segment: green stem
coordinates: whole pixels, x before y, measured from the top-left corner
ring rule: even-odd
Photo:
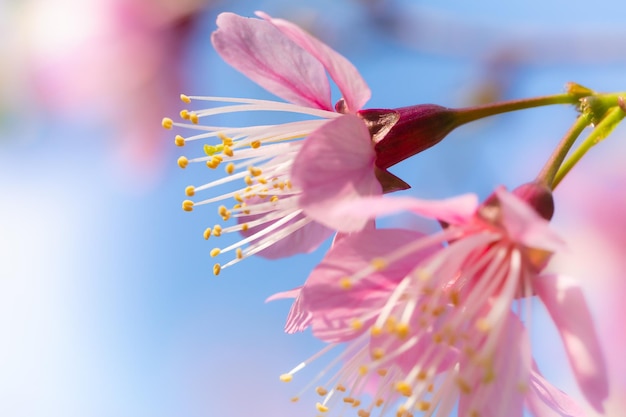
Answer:
[[[457,109],[457,118],[459,125],[471,122],[476,120],[495,115],[514,111],[544,106],[560,104],[578,104],[582,96],[577,94],[567,93],[524,99],[513,100],[473,107]]]
[[[540,172],[537,178],[537,182],[541,183],[550,189],[552,189],[555,178],[567,154],[585,128],[591,124],[592,120],[592,115],[589,113],[584,113],[579,116],[575,122],[564,136]]]
[[[565,162],[562,164],[557,173],[552,184],[552,189],[555,189],[562,180],[569,172],[590,149],[608,136],[613,130],[624,118],[626,114],[619,105],[610,109],[589,135]]]

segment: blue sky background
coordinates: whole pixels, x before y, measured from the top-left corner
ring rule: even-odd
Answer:
[[[310,403],[290,404],[289,399],[315,372],[302,375],[299,385],[286,386],[277,377],[323,346],[308,334],[287,336],[281,331],[289,306],[288,302],[263,303],[268,295],[298,286],[324,252],[273,262],[251,258],[214,278],[209,252],[213,245],[202,240],[202,230],[216,221],[213,208],[184,213],[180,208],[185,186],[211,180],[204,170],[179,170],[175,162],[181,150],[174,147],[169,132],[160,132],[145,142],[148,146],[165,147],[169,163],[145,182],[141,173],[116,161],[112,135],[88,101],[82,104],[91,117],[61,118],[38,102],[36,94],[16,95],[14,73],[0,72],[3,90],[0,125],[0,396],[0,415],[9,417],[158,416],[215,417],[314,415]],[[450,106],[463,106],[495,86],[495,96],[507,99],[560,92],[566,81],[576,81],[601,91],[625,89],[624,27],[625,1],[609,0],[594,8],[582,1],[297,1],[241,1],[218,2],[201,14],[184,49],[168,65],[182,66],[182,92],[189,94],[261,98],[272,97],[221,61],[208,41],[217,13],[227,10],[250,16],[257,9],[301,23],[350,59],[368,82],[374,94],[367,107],[396,107],[427,102]],[[484,198],[499,183],[512,187],[533,178],[576,114],[568,107],[558,107],[501,116],[458,129],[440,145],[392,169],[414,187],[409,194],[433,198],[474,191]],[[554,330],[539,308],[533,330],[539,364],[554,383],[579,397]],[[623,127],[579,167],[581,175],[594,176],[594,162],[625,148]],[[6,2],[0,9],[11,12],[2,21],[6,30],[19,28],[18,11],[28,2]],[[4,42],[2,52],[17,57],[20,50]],[[388,223],[420,224],[407,216]],[[596,301],[593,314],[602,315],[602,305]],[[166,99],[178,106],[176,94]],[[27,72],[28,59],[19,62]],[[28,26],[18,32],[27,37]],[[571,204],[562,211],[577,209]]]

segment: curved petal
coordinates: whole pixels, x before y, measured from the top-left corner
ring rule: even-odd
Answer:
[[[534,282],[534,288],[551,316],[561,336],[572,368],[583,393],[594,408],[600,412],[604,411],[602,402],[608,397],[608,386],[606,366],[590,313],[581,289],[572,279],[555,275],[538,276]]]
[[[538,417],[584,417],[585,414],[583,410],[572,398],[549,383],[540,373],[537,368],[536,364],[533,363],[533,368],[531,373],[530,388],[526,396],[526,403],[533,416]]]
[[[346,103],[349,112],[354,113],[362,108],[364,104],[368,101],[371,95],[371,91],[357,70],[347,59],[319,40],[307,33],[297,26],[285,20],[273,18],[265,13],[257,11],[256,15],[271,23],[285,35],[320,61],[339,88]]]
[[[302,286],[295,288],[291,290],[276,293],[266,298],[265,302],[269,302],[284,299],[289,299],[296,298],[299,296]]]
[[[473,217],[478,206],[478,201],[476,195],[472,194],[466,194],[461,196],[440,200],[422,200],[410,197],[384,197],[380,196],[372,197],[365,197],[353,202],[342,203],[335,211],[337,215],[350,213],[354,216],[369,218],[373,218],[390,214],[402,211],[410,211],[421,216],[438,220],[451,224],[464,224],[470,221]]]
[[[299,105],[327,110],[333,110],[328,79],[323,66],[318,60],[287,37],[273,25],[263,20],[242,17],[232,13],[221,13],[217,19],[218,28],[211,37],[214,48],[226,62],[269,91],[286,100]]]
[[[302,296],[304,309],[311,312],[313,331],[316,336],[327,342],[333,342],[351,340],[363,331],[353,326],[355,319],[362,321],[362,329],[366,329],[376,317],[376,312],[385,305],[390,294],[407,274],[412,271],[421,258],[430,254],[426,251],[422,254],[407,253],[383,270],[375,270],[364,277],[352,280],[347,288],[343,279],[372,266],[372,260],[387,255],[424,236],[419,232],[397,229],[383,229],[381,230],[369,230],[348,236],[337,242],[322,261],[309,276],[302,290]]]
[[[309,217],[329,227],[342,232],[355,232],[365,227],[368,219],[347,213],[337,215],[333,212],[340,202],[357,199],[366,196],[382,194],[382,188],[376,177],[374,169],[375,154],[373,150],[368,129],[359,117],[352,115],[344,115],[325,124],[314,132],[306,139],[294,161],[291,176],[293,184],[303,190],[298,204]]]

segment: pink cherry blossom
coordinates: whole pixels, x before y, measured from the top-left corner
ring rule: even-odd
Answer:
[[[224,221],[234,216],[238,224],[226,227],[217,225],[205,231],[205,238],[239,231],[245,237],[232,245],[213,250],[212,255],[232,251],[236,252],[234,259],[224,265],[215,265],[214,273],[253,254],[274,258],[312,251],[329,237],[338,224],[344,224],[348,232],[364,228],[368,220],[346,223],[349,217],[325,219],[319,212],[341,200],[383,193],[374,166],[375,154],[370,133],[362,119],[354,115],[369,98],[370,90],[353,65],[342,56],[293,24],[258,12],[259,19],[246,18],[230,13],[219,14],[217,21],[218,28],[211,37],[216,50],[226,62],[260,85],[288,102],[210,97],[181,97],[185,102],[204,101],[230,103],[224,106],[202,110],[181,112],[181,116],[192,123],[174,123],[169,119],[164,120],[164,127],[176,126],[195,129],[199,134],[188,137],[176,136],[176,143],[180,146],[200,139],[217,138],[222,142],[216,145],[205,145],[205,156],[192,159],[181,157],[178,164],[184,168],[190,163],[203,162],[213,169],[224,165],[228,176],[202,185],[187,187],[186,194],[190,196],[241,180],[243,185],[221,195],[193,202],[187,200],[182,204],[185,211],[204,204],[237,200],[232,209],[223,205],[217,210]],[[308,119],[276,124],[244,127],[210,126],[199,124],[199,119],[227,113],[249,111],[280,112],[299,116],[304,115]],[[338,86],[342,96],[335,111],[331,101],[331,90],[327,74]],[[322,158],[322,168],[315,164],[316,158]],[[312,189],[307,195],[304,188]]]
[[[563,243],[534,208],[512,193],[499,189],[484,203],[478,206],[470,196],[436,203],[407,198],[368,199],[351,205],[353,212],[367,217],[399,210],[407,210],[434,218],[448,225],[442,232],[428,236],[405,230],[368,230],[348,236],[337,242],[299,290],[288,294],[297,297],[287,322],[289,332],[311,327],[314,335],[332,345],[345,344],[346,348],[339,357],[344,365],[329,377],[331,366],[320,373],[319,382],[325,396],[317,410],[339,410],[346,399],[360,403],[359,417],[369,416],[377,406],[395,407],[399,416],[421,411],[428,415],[447,416],[457,403],[460,416],[522,416],[525,407],[537,416],[580,416],[583,412],[569,397],[548,383],[540,374],[532,358],[529,333],[532,298],[536,294],[547,308],[560,333],[581,390],[595,409],[600,410],[607,393],[606,370],[593,323],[579,288],[570,279],[555,275],[542,275],[541,271],[552,254],[563,247]],[[280,378],[286,381],[313,360],[307,360]]]

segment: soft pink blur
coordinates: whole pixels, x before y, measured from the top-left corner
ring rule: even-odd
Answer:
[[[29,96],[40,108],[33,109],[65,121],[80,125],[84,123],[111,138],[113,167],[121,166],[122,175],[130,174],[132,185],[145,185],[154,181],[165,163],[166,149],[172,145],[160,127],[160,118],[171,112],[181,88],[181,72],[185,47],[198,12],[211,0],[96,0],[85,2],[78,0],[31,0],[15,11],[23,34],[22,56],[25,72],[22,77]]]
[[[615,149],[624,139],[623,128],[613,135],[595,149],[570,173],[556,192],[557,220],[567,239],[570,251],[556,260],[559,266],[578,278],[583,286],[594,312],[598,331],[606,352],[611,390],[609,399],[606,404],[606,415],[622,415],[626,409],[626,335],[624,324],[626,313],[626,259],[624,252],[626,245],[626,173],[623,169],[624,146],[620,149]]]

